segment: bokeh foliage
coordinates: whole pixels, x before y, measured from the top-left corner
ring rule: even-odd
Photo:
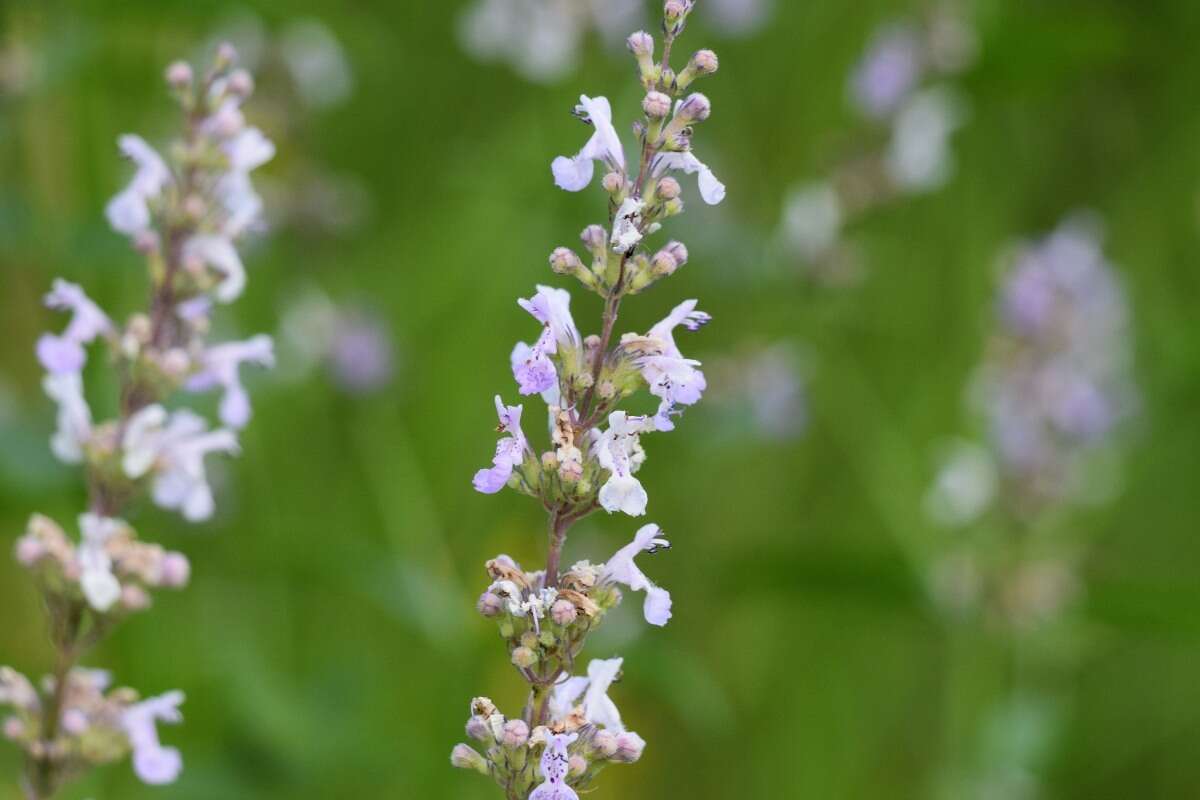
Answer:
[[[937,535],[921,512],[937,441],[970,429],[962,393],[991,321],[996,255],[1014,236],[1047,231],[1067,212],[1084,207],[1101,213],[1134,310],[1143,407],[1116,501],[1076,517],[1095,543],[1085,571],[1092,643],[1070,695],[1062,746],[1045,771],[1053,798],[1183,798],[1200,786],[1200,500],[1194,489],[1200,458],[1200,356],[1197,194],[1200,189],[1200,6],[1191,0],[982,3],[982,59],[964,80],[972,119],[956,139],[958,173],[947,189],[874,214],[856,230],[870,273],[858,289],[815,289],[769,241],[786,189],[843,156],[858,124],[844,102],[844,78],[873,27],[911,6],[866,0],[852,4],[780,2],[772,25],[754,38],[729,42],[696,26],[686,44],[717,48],[723,71],[705,87],[717,110],[704,128],[705,158],[729,185],[729,200],[716,211],[695,203],[678,230],[693,260],[670,281],[630,306],[622,327],[644,330],[681,297],[697,296],[716,321],[693,339],[688,354],[713,359],[748,342],[796,341],[811,355],[810,426],[802,440],[775,441],[721,434],[722,417],[702,403],[673,434],[647,440],[650,518],[668,529],[677,548],[651,565],[653,578],[674,592],[677,616],[665,630],[644,631],[630,609],[592,652],[625,655],[629,669],[614,696],[650,745],[641,765],[608,774],[597,797],[926,798],[941,760],[959,744],[945,734],[954,695],[1004,687],[988,638],[952,635],[929,603],[910,542]],[[312,282],[338,297],[366,297],[389,318],[402,358],[394,389],[371,398],[346,398],[317,375],[297,385],[256,378],[257,416],[244,437],[244,455],[221,471],[221,514],[201,529],[146,508],[135,519],[142,531],[193,558],[194,585],[128,624],[90,660],[147,692],[184,688],[186,724],[163,735],[185,751],[185,778],[166,791],[143,787],[121,766],[69,791],[69,798],[493,797],[493,788],[446,763],[474,693],[516,704],[519,684],[473,607],[485,558],[502,551],[531,563],[543,553],[542,514],[513,492],[489,499],[470,491],[469,475],[490,456],[493,393],[516,397],[506,358],[511,341],[533,335],[514,298],[551,277],[544,258],[597,216],[597,195],[568,196],[551,187],[548,160],[579,145],[581,130],[567,113],[578,93],[609,94],[626,118],[637,100],[629,62],[592,44],[581,71],[559,85],[537,86],[463,56],[453,33],[458,3],[43,1],[0,5],[0,48],[29,57],[33,76],[21,92],[0,85],[0,524],[11,542],[33,509],[67,520],[81,507],[82,487],[45,450],[53,414],[40,392],[32,342],[54,320],[37,302],[55,274],[79,282],[121,317],[144,296],[136,258],[104,224],[102,205],[126,178],[113,142],[130,129],[161,140],[172,128],[160,70],[245,13],[273,29],[298,16],[322,19],[347,47],[357,87],[347,104],[298,124],[276,109],[257,119],[281,150],[267,176],[309,160],[357,177],[372,202],[360,228],[335,235],[287,224],[248,255],[250,290],[225,321],[233,332],[274,330],[289,292]],[[12,560],[0,559],[0,661],[34,674],[50,662],[35,594]],[[633,533],[631,520],[595,517],[577,530],[568,556],[603,558]],[[579,301],[580,324],[600,316],[595,299]],[[0,775],[16,775],[15,753],[2,749]]]

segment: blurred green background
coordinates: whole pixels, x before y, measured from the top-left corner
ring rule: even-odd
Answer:
[[[676,547],[646,567],[675,596],[675,619],[663,630],[645,630],[632,602],[589,648],[591,656],[625,655],[626,677],[613,693],[629,725],[650,742],[641,764],[606,771],[595,798],[929,798],[948,755],[964,744],[946,732],[955,689],[986,694],[999,684],[987,641],[951,631],[931,604],[906,542],[939,535],[921,511],[937,443],[968,428],[962,395],[992,320],[996,256],[1015,236],[1042,233],[1078,207],[1100,212],[1131,300],[1142,408],[1115,501],[1073,518],[1091,539],[1084,610],[1093,641],[1066,693],[1061,740],[1041,769],[1047,798],[1179,798],[1200,796],[1200,414],[1200,356],[1197,192],[1200,187],[1200,5],[1192,0],[999,0],[979,6],[980,61],[961,80],[971,120],[955,138],[957,174],[945,189],[874,212],[853,230],[868,272],[855,289],[819,289],[771,241],[788,188],[825,171],[862,126],[845,103],[845,79],[875,27],[916,5],[869,0],[848,4],[781,0],[765,29],[734,40],[698,20],[682,47],[714,46],[723,70],[704,86],[716,109],[696,145],[730,189],[722,207],[692,206],[670,233],[691,245],[692,261],[670,281],[625,306],[622,328],[643,331],[683,297],[699,297],[715,322],[688,340],[687,354],[716,364],[751,347],[781,345],[803,362],[805,430],[755,432],[735,403],[702,402],[671,435],[651,437],[642,479]],[[54,423],[32,352],[37,335],[62,323],[39,304],[55,275],[78,282],[119,318],[143,301],[139,260],[105,224],[102,207],[129,175],[115,152],[116,135],[133,130],[161,143],[176,121],[160,77],[165,64],[232,30],[273,42],[299,20],[317,20],[342,43],[354,85],[339,103],[307,103],[267,53],[248,115],[279,144],[261,182],[278,222],[246,255],[249,291],[218,323],[228,335],[278,331],[289,301],[316,289],[381,316],[395,342],[396,375],[384,389],[364,396],[344,392],[322,372],[249,378],[257,407],[240,458],[218,466],[219,516],[199,528],[147,507],[133,518],[141,532],[193,558],[193,585],[128,623],[88,660],[143,691],[186,690],[185,725],[162,731],[186,756],[183,779],[165,790],[140,786],[124,763],[69,789],[66,798],[495,798],[487,781],[448,767],[473,695],[487,694],[515,711],[521,685],[473,602],[486,583],[482,561],[504,551],[529,565],[543,557],[543,518],[537,506],[512,492],[485,498],[468,483],[494,447],[492,394],[515,398],[507,351],[533,329],[514,301],[550,276],[545,255],[600,216],[599,194],[565,195],[550,184],[549,159],[579,147],[583,130],[567,113],[580,92],[609,95],[625,121],[640,98],[629,61],[588,35],[579,70],[544,86],[464,55],[454,29],[463,2],[8,2],[0,6],[0,525],[11,542],[34,509],[69,521],[84,497],[75,472],[53,462],[45,444]],[[51,663],[37,597],[12,559],[0,558],[0,661],[34,675]],[[633,533],[633,520],[599,516],[576,528],[568,558],[603,559]],[[0,798],[15,798],[16,754],[0,747]],[[577,294],[576,320],[594,329],[599,302]],[[94,374],[94,409],[107,406]]]

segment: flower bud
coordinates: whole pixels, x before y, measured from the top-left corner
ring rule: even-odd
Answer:
[[[627,40],[628,49],[636,56],[640,59],[641,57],[650,58],[653,56],[655,43],[653,37],[648,33],[644,31],[637,31],[629,36]]]
[[[187,585],[190,578],[190,563],[186,556],[178,552],[168,552],[163,555],[160,570],[160,580],[162,586],[170,588],[181,588]]]
[[[512,651],[511,658],[512,663],[519,668],[529,668],[535,665],[538,661],[538,656],[536,651],[531,648],[524,646],[519,646]]]
[[[134,237],[133,242],[134,250],[140,254],[147,256],[157,252],[159,245],[159,238],[157,233],[152,230],[141,231]]]
[[[575,777],[581,776],[588,768],[588,762],[581,756],[576,754],[570,756],[568,763],[568,768],[570,776]]]
[[[244,69],[238,69],[231,73],[228,79],[226,88],[230,93],[242,98],[247,98],[253,93],[254,87],[254,80],[250,73]]]
[[[642,104],[643,111],[649,119],[659,120],[663,119],[670,113],[671,107],[671,100],[669,96],[661,92],[655,91],[650,91],[644,98]]]
[[[149,595],[141,586],[134,584],[129,584],[121,587],[120,602],[122,608],[129,611],[141,611],[149,608],[151,603]]]
[[[168,84],[173,88],[180,90],[188,88],[192,83],[194,77],[192,67],[185,61],[180,60],[174,62],[169,65],[165,73],[165,78]]]
[[[616,388],[614,382],[606,379],[601,381],[597,387],[597,393],[600,398],[604,400],[610,400],[616,395]]]
[[[559,463],[556,453],[552,451],[545,451],[541,457],[541,461],[543,469],[550,471],[557,469]]]
[[[577,617],[577,611],[574,604],[565,599],[557,599],[551,608],[551,617],[556,624],[564,626],[569,625],[574,622]]]
[[[500,615],[504,609],[504,602],[499,596],[489,591],[482,593],[477,603],[477,610],[482,616],[490,618]]]
[[[181,348],[172,348],[164,353],[161,358],[160,366],[164,373],[173,378],[180,379],[184,377],[191,367],[191,359],[187,352]]]
[[[35,537],[27,535],[19,538],[16,543],[14,550],[16,560],[24,567],[31,567],[46,554],[46,547]]]
[[[606,253],[607,247],[607,231],[599,225],[592,224],[586,227],[581,234],[581,240],[590,253]]]
[[[656,276],[663,277],[673,274],[676,270],[678,265],[671,253],[665,249],[656,252],[651,261],[651,269]]]
[[[492,739],[490,728],[485,718],[477,715],[472,715],[468,720],[465,727],[466,734],[471,738],[477,741],[484,742],[488,742]]]
[[[711,113],[711,103],[705,95],[698,93],[692,93],[680,104],[676,114],[676,120],[688,122],[701,122],[707,119]]]
[[[539,642],[537,634],[532,631],[528,631],[522,635],[520,642],[525,647],[536,650],[538,647]]]
[[[685,265],[687,263],[689,255],[687,247],[683,243],[673,240],[667,243],[662,250],[668,252],[673,256],[678,267]]]
[[[525,745],[529,738],[529,728],[526,722],[520,719],[514,719],[509,721],[504,725],[501,743],[505,747],[514,749]]]
[[[131,316],[128,321],[126,328],[126,333],[140,343],[145,344],[149,343],[152,332],[152,324],[149,316],[143,313],[138,313]]]
[[[601,729],[597,731],[592,740],[592,745],[596,754],[604,758],[612,758],[616,753],[618,749],[618,738],[616,734],[606,729]]]
[[[656,195],[663,200],[672,200],[678,198],[681,193],[681,188],[679,182],[674,178],[666,175],[657,182]]]
[[[625,180],[623,175],[614,171],[606,174],[602,180],[602,188],[610,194],[616,194],[624,188],[625,184]]]
[[[561,462],[558,471],[561,479],[568,483],[573,483],[577,481],[582,477],[583,471],[582,464],[576,460]]]
[[[234,46],[228,42],[223,42],[218,45],[215,55],[215,65],[218,70],[227,68],[237,61],[238,55]]]
[[[484,775],[490,774],[488,764],[484,757],[468,745],[460,743],[453,748],[451,756],[451,763],[454,767],[477,771]]]
[[[89,726],[86,714],[78,708],[72,708],[65,711],[61,718],[61,724],[63,731],[72,736],[78,736],[84,733]]]
[[[557,274],[567,275],[572,274],[583,267],[582,263],[578,256],[571,250],[565,247],[559,247],[554,250],[551,255],[549,261],[552,270]]]
[[[190,194],[183,200],[183,210],[186,217],[193,222],[202,219],[205,215],[207,210],[207,206],[203,198],[195,194]]]
[[[626,731],[617,735],[616,743],[617,747],[611,760],[622,763],[634,763],[640,759],[645,747],[645,742],[637,733]]]
[[[719,67],[719,61],[717,56],[714,51],[707,49],[702,49],[693,54],[688,66],[697,73],[703,75],[709,75],[715,73]]]

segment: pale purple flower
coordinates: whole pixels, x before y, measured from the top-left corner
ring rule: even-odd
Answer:
[[[100,335],[111,332],[113,327],[107,315],[92,301],[88,298],[80,286],[61,279],[55,279],[52,289],[43,299],[47,307],[72,313],[71,321],[60,335],[46,334],[39,338],[37,345],[37,355],[44,368],[51,373],[63,373],[80,372],[86,363],[86,354],[84,347]]]
[[[565,190],[575,192],[584,189],[592,180],[594,173],[594,161],[601,161],[611,170],[624,173],[625,159],[622,143],[612,123],[612,113],[609,101],[604,97],[590,98],[584,94],[574,113],[594,128],[594,132],[582,149],[573,157],[559,156],[551,163],[556,185]]]
[[[581,339],[570,312],[570,294],[565,290],[538,285],[536,294],[528,300],[523,298],[518,300],[519,305],[545,326],[541,334],[532,347],[519,343],[513,354],[513,369],[520,393],[525,395],[547,392],[557,385],[557,373],[549,356],[557,353],[560,347],[567,349],[579,349]]]
[[[272,338],[261,334],[245,341],[223,343],[209,348],[201,355],[201,370],[189,378],[185,386],[189,391],[202,392],[220,387],[223,391],[219,412],[222,422],[236,429],[242,428],[249,422],[251,411],[249,397],[239,379],[239,367],[245,363],[253,363],[268,368],[275,364]]]
[[[121,586],[112,570],[112,561],[106,549],[107,542],[126,527],[121,520],[105,517],[89,512],[80,515],[78,520],[81,533],[81,543],[78,549],[78,558],[80,569],[80,587],[89,604],[96,610],[102,613],[107,612],[120,598]]]
[[[346,314],[338,321],[330,344],[329,365],[335,379],[342,388],[350,392],[360,394],[376,390],[389,383],[395,371],[395,359],[391,341],[382,320],[360,313]]]
[[[210,518],[214,509],[214,501],[204,465],[204,457],[212,452],[238,453],[236,434],[226,429],[207,431],[207,422],[185,408],[169,415],[162,406],[152,404],[130,417],[123,441],[123,468],[128,477],[135,479],[154,471],[153,499],[160,507],[181,512],[185,519],[194,522]]]
[[[145,784],[162,785],[173,783],[182,771],[182,757],[177,748],[164,747],[159,740],[156,724],[160,722],[176,724],[183,720],[178,707],[184,700],[184,694],[178,690],[157,697],[148,699],[130,707],[124,711],[121,722],[133,753],[133,767],[136,774]]]
[[[915,87],[920,77],[922,66],[921,46],[917,33],[907,26],[890,26],[876,34],[862,60],[852,74],[850,81],[850,95],[856,106],[864,115],[878,119],[888,116],[896,110]]]
[[[711,320],[711,315],[696,310],[697,300],[691,299],[677,305],[669,315],[651,329],[646,338],[660,346],[660,354],[642,358],[639,363],[644,378],[649,385],[651,394],[660,398],[660,404],[654,419],[657,430],[668,431],[675,429],[671,416],[680,413],[675,407],[692,405],[698,402],[707,386],[704,374],[696,368],[701,362],[684,358],[674,341],[673,330],[681,324],[689,331],[696,331]]]
[[[569,715],[582,695],[584,719],[589,723],[617,733],[625,731],[616,704],[607,695],[608,690],[620,675],[623,658],[604,659],[594,659],[588,664],[587,677],[573,676],[554,685],[550,701],[551,717],[558,721]]]
[[[596,436],[594,447],[595,455],[601,467],[610,472],[610,476],[600,490],[598,500],[603,508],[610,513],[620,511],[631,516],[644,515],[648,501],[648,495],[639,480],[633,475],[644,456],[640,450],[638,434],[652,428],[653,423],[649,423],[644,417],[628,417],[624,411],[613,411],[609,417],[609,428]]]
[[[172,180],[169,168],[155,150],[141,136],[126,134],[118,138],[118,145],[123,154],[135,163],[137,170],[129,185],[112,199],[106,207],[106,215],[114,230],[132,237],[149,230],[151,226],[151,215],[148,203],[158,197],[164,186]]]
[[[216,299],[223,303],[229,303],[238,298],[244,290],[246,279],[244,266],[230,239],[225,236],[210,234],[203,234],[190,237],[184,246],[184,258],[195,258],[224,276],[214,292]]]
[[[601,574],[601,581],[623,584],[633,591],[645,591],[646,595],[643,612],[647,623],[658,626],[665,626],[672,615],[671,609],[672,603],[669,592],[655,585],[635,564],[635,557],[644,552],[651,553],[671,547],[666,539],[662,537],[660,528],[654,524],[648,524],[638,529],[634,541],[619,550],[606,563]]]
[[[495,401],[499,423],[499,431],[508,435],[498,440],[492,468],[479,470],[474,477],[473,484],[477,491],[487,494],[497,493],[506,485],[514,469],[522,463],[529,448],[520,425],[522,406],[504,406],[501,397],[497,394]]]
[[[92,417],[90,409],[84,396],[81,376],[77,371],[47,374],[43,380],[43,390],[58,405],[57,428],[51,439],[51,450],[57,458],[66,463],[76,464],[83,462],[84,448],[92,435]]]
[[[540,764],[543,782],[530,793],[529,800],[578,800],[578,796],[574,790],[567,785],[566,780],[569,770],[569,760],[568,747],[578,739],[578,734],[547,734],[547,740]]]
[[[656,177],[660,177],[670,171],[681,171],[687,174],[698,174],[698,185],[701,196],[705,203],[712,205],[720,204],[726,196],[726,187],[715,175],[710,168],[690,152],[665,152],[655,156],[651,173]]]

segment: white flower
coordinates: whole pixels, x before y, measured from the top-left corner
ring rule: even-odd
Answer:
[[[214,294],[221,303],[230,303],[242,294],[246,281],[245,270],[239,255],[228,237],[211,234],[202,234],[190,237],[184,246],[185,257],[197,258],[206,265],[223,274],[224,278],[217,286]]]
[[[158,197],[165,185],[172,180],[169,168],[156,151],[138,135],[126,134],[118,138],[118,146],[124,155],[134,161],[138,169],[128,186],[110,200],[106,208],[106,214],[111,226],[117,231],[132,237],[149,229],[152,224],[148,202]]]
[[[249,398],[239,379],[239,368],[243,363],[250,362],[266,367],[274,366],[273,342],[270,336],[259,335],[242,342],[228,342],[208,348],[201,357],[202,370],[187,380],[186,388],[190,391],[202,392],[221,387],[224,391],[219,411],[222,422],[234,428],[242,428],[248,423],[251,413]]]
[[[609,512],[621,511],[632,516],[639,516],[645,513],[648,497],[640,482],[633,474],[637,467],[634,457],[638,446],[638,434],[648,428],[645,417],[628,417],[624,411],[614,411],[609,417],[609,428],[597,437],[594,446],[595,455],[601,466],[610,472],[610,477],[601,488],[598,499],[602,507]]]
[[[660,405],[654,419],[656,430],[669,431],[675,429],[671,416],[677,414],[676,405],[689,406],[698,402],[707,386],[705,375],[698,368],[700,361],[684,358],[674,340],[673,331],[680,324],[690,331],[696,331],[711,320],[711,316],[704,312],[696,310],[697,300],[691,299],[677,305],[667,317],[655,325],[645,337],[658,352],[638,360],[643,377],[649,385],[651,394],[660,398]]]
[[[552,171],[557,186],[568,191],[580,191],[590,183],[594,174],[594,161],[600,160],[612,171],[625,172],[625,159],[622,145],[612,122],[611,107],[606,97],[590,98],[583,94],[575,113],[594,128],[594,133],[575,157],[558,156],[552,163]]]
[[[944,456],[935,482],[926,495],[925,500],[926,511],[935,522],[948,526],[958,526],[970,523],[986,510],[995,496],[998,480],[996,466],[989,452],[984,448],[972,442],[961,441],[955,443]]]
[[[81,543],[77,553],[81,572],[79,581],[82,592],[91,606],[101,613],[107,612],[121,596],[121,586],[112,570],[112,561],[106,548],[108,540],[124,529],[126,523],[117,519],[105,517],[92,513],[84,513],[79,516]]]
[[[691,152],[669,152],[660,154],[655,158],[652,173],[657,178],[669,171],[678,170],[688,174],[698,173],[698,185],[701,196],[706,204],[715,205],[723,201],[726,194],[726,188],[707,165],[703,163]]]
[[[647,524],[637,531],[634,541],[622,548],[605,564],[601,577],[604,582],[624,584],[633,591],[645,591],[644,614],[647,623],[663,627],[671,617],[672,602],[669,592],[655,585],[635,564],[634,558],[642,552],[652,553],[670,546],[668,542],[660,536],[660,528],[654,524]]]
[[[885,166],[890,177],[902,190],[913,192],[933,190],[946,182],[953,171],[949,143],[951,135],[963,124],[965,115],[957,98],[944,88],[935,88],[921,92],[908,101],[896,117],[891,141],[885,159]]]
[[[173,691],[158,697],[145,700],[128,708],[123,712],[121,722],[133,753],[133,765],[135,773],[144,782],[151,785],[162,785],[174,782],[182,769],[182,758],[177,748],[161,746],[156,727],[156,722],[179,723],[183,718],[177,707],[184,701],[184,694],[179,691]]]
[[[72,312],[72,318],[61,335],[45,334],[39,338],[36,349],[39,360],[46,370],[53,373],[80,372],[87,361],[84,346],[100,335],[111,331],[113,327],[108,317],[94,302],[89,299],[80,286],[61,279],[55,279],[52,289],[44,298],[46,306],[55,310]]]
[[[603,727],[616,733],[624,732],[619,712],[615,704],[607,695],[608,690],[620,674],[623,661],[620,657],[606,660],[594,659],[588,664],[587,677],[571,677],[555,685],[550,700],[550,712],[552,720],[561,721],[571,713],[581,696],[583,697],[583,714],[588,723]]]
[[[43,388],[47,395],[58,404],[57,429],[51,439],[51,450],[57,458],[66,463],[76,464],[83,462],[83,450],[92,433],[92,418],[89,406],[83,395],[82,379],[78,371],[47,374],[43,380]]]
[[[643,238],[643,233],[641,229],[643,218],[643,211],[646,205],[645,201],[638,198],[628,197],[623,201],[614,218],[613,229],[611,240],[612,251],[619,253],[629,253]]]
[[[791,192],[785,202],[782,218],[783,236],[787,244],[803,258],[811,261],[820,258],[830,252],[838,240],[842,222],[841,202],[835,188],[827,182],[816,182],[803,185]]]
[[[136,479],[154,470],[153,500],[162,508],[180,510],[185,519],[195,522],[210,518],[214,509],[214,502],[204,466],[204,457],[211,452],[237,453],[238,445],[234,432],[224,429],[209,431],[204,420],[188,410],[179,410],[169,416],[163,406],[153,405],[140,410],[130,418],[123,441],[124,453],[122,464],[127,476]]]

